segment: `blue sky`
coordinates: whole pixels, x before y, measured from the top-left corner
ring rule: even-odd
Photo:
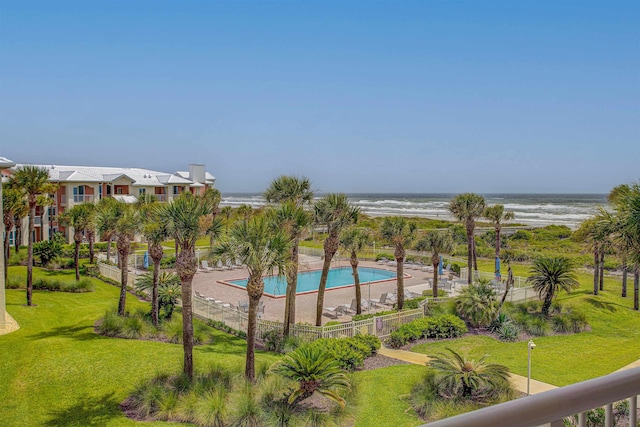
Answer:
[[[223,192],[261,191],[279,174],[307,175],[319,191],[368,192],[606,192],[613,186],[640,178],[640,2],[636,1],[242,1],[110,1],[0,2],[0,154],[17,162],[144,167],[165,171],[184,170],[188,163],[205,163]]]

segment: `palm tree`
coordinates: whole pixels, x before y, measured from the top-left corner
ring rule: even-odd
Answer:
[[[395,246],[394,255],[396,261],[397,279],[397,306],[398,310],[402,310],[404,303],[404,274],[403,270],[405,255],[405,246],[410,245],[416,235],[416,224],[412,222],[408,222],[404,217],[385,217],[381,226],[380,233],[383,239],[389,240]]]
[[[183,372],[189,379],[193,379],[193,325],[192,318],[193,314],[192,299],[192,281],[197,269],[197,263],[195,253],[195,243],[199,236],[205,231],[201,229],[201,217],[210,214],[210,205],[201,197],[195,196],[190,193],[185,193],[170,203],[156,207],[159,221],[165,224],[168,235],[173,238],[180,249],[176,259],[176,269],[181,282],[182,292],[183,338],[184,362]]]
[[[455,301],[455,308],[457,313],[466,320],[472,327],[487,327],[493,319],[496,312],[496,294],[492,287],[489,279],[478,279],[476,282],[463,288],[460,294]]]
[[[622,194],[619,198],[619,202],[614,205],[618,219],[618,227],[615,239],[620,242],[625,249],[628,261],[634,267],[634,310],[639,310],[639,306],[640,252],[640,182],[631,184],[622,190]]]
[[[622,288],[621,297],[627,297],[627,285],[629,268],[627,264],[628,242],[626,239],[621,239],[619,234],[620,220],[619,215],[615,215],[614,218],[617,223],[614,232],[613,242],[621,256],[622,272]],[[615,187],[611,190],[607,197],[608,201],[614,208],[617,212],[622,207],[631,190],[631,186],[627,184],[623,184]]]
[[[244,204],[241,204],[237,209],[238,215],[239,215],[246,221],[250,220],[249,219],[253,214],[253,210],[252,206]]]
[[[218,243],[213,250],[213,254],[224,259],[237,259],[247,266],[249,273],[247,288],[249,300],[245,378],[253,382],[255,379],[255,344],[257,324],[257,314],[259,302],[264,290],[264,276],[277,270],[279,274],[285,271],[286,260],[289,252],[290,238],[281,230],[273,230],[268,221],[263,217],[255,217],[248,221],[242,221],[234,225],[226,239]]]
[[[221,215],[225,217],[226,228],[228,231],[229,227],[229,222],[231,217],[233,213],[233,208],[230,206],[225,206],[221,208],[220,213]]]
[[[598,295],[599,291],[600,275],[601,270],[600,263],[602,258],[601,254],[605,249],[605,241],[608,237],[609,232],[608,227],[605,227],[601,217],[595,216],[582,222],[580,226],[574,235],[577,240],[586,242],[593,254],[594,258],[594,268],[593,291],[593,295]]]
[[[458,195],[452,199],[449,203],[448,209],[459,221],[464,222],[466,228],[467,238],[468,260],[467,264],[468,270],[468,283],[472,284],[472,264],[474,270],[477,274],[477,262],[476,258],[474,232],[476,219],[482,216],[485,210],[485,201],[482,196],[472,193],[464,193]]]
[[[350,228],[341,234],[340,243],[343,248],[350,253],[350,262],[353,272],[356,296],[356,314],[361,314],[361,299],[362,299],[360,282],[358,270],[358,261],[357,252],[362,250],[364,246],[368,244],[371,240],[371,233],[369,229]]]
[[[315,392],[322,395],[344,407],[346,401],[340,396],[339,391],[350,389],[350,383],[348,378],[337,362],[330,354],[317,346],[305,345],[290,353],[277,363],[271,367],[270,372],[280,375],[297,383],[297,387],[289,396],[288,403],[294,405],[309,397]]]
[[[569,292],[573,289],[580,287],[573,270],[573,265],[571,261],[564,257],[560,257],[550,258],[542,257],[535,260],[530,270],[530,275],[527,279],[527,283],[531,283],[534,289],[544,301],[542,307],[542,314],[547,317],[553,299],[559,291],[561,289]]]
[[[483,216],[493,223],[496,235],[495,252],[495,256],[496,260],[500,259],[501,239],[501,231],[502,221],[514,220],[515,216],[513,212],[504,210],[504,206],[500,204],[490,206],[486,207]],[[499,263],[496,261],[496,269],[495,273],[498,278],[500,275]]]
[[[153,325],[158,326],[159,318],[159,304],[158,295],[159,277],[163,255],[163,249],[162,242],[168,238],[168,232],[164,223],[160,222],[155,207],[151,212],[143,218],[143,225],[142,230],[148,244],[149,255],[153,262],[154,266],[152,277],[151,286],[152,293],[151,298],[152,304],[151,317]]]
[[[128,259],[131,249],[131,243],[140,229],[141,221],[138,210],[132,205],[121,202],[117,202],[117,221],[115,224],[115,234],[117,238],[116,248],[118,252],[119,264],[121,271],[121,285],[118,309],[118,315],[125,316],[126,299],[128,280]]]
[[[286,267],[286,278],[287,282],[285,306],[283,334],[288,337],[291,325],[295,324],[295,303],[297,288],[299,242],[304,232],[311,222],[311,218],[302,206],[298,206],[293,202],[285,202],[277,209],[270,211],[269,215],[271,219],[273,227],[283,230],[289,238],[291,243]]]
[[[163,272],[158,274],[155,269],[153,273],[147,273],[138,277],[135,284],[136,288],[141,291],[147,291],[152,290],[152,298],[156,299],[155,308],[156,312],[154,326],[158,327],[158,316],[160,301],[165,309],[167,314],[167,319],[171,318],[173,307],[179,298],[180,288],[180,278],[174,273]],[[154,305],[152,301],[152,321],[154,318],[153,313]]]
[[[280,176],[271,182],[270,186],[265,190],[264,197],[268,203],[278,203],[282,205],[280,209],[276,211],[275,217],[276,225],[286,230],[291,239],[290,258],[286,268],[287,289],[286,296],[283,335],[289,336],[290,325],[295,324],[295,308],[297,285],[299,242],[304,232],[311,220],[304,208],[313,198],[310,181],[304,177],[300,178],[292,176]]]
[[[447,348],[451,355],[441,353],[433,356],[427,364],[435,373],[434,383],[437,384],[438,392],[441,396],[447,399],[468,399],[476,401],[481,401],[496,397],[502,392],[510,389],[509,380],[509,373],[506,366],[486,362],[486,355],[476,361],[463,356],[451,349]]]
[[[107,262],[110,262],[111,246],[116,236],[116,225],[118,220],[119,210],[119,203],[116,199],[108,197],[100,200],[96,206],[96,223],[98,232],[101,238],[104,238],[108,241],[107,246]]]
[[[434,298],[438,296],[438,269],[441,253],[450,253],[453,249],[454,244],[452,235],[449,230],[441,231],[434,230],[429,232],[426,236],[419,241],[416,246],[416,250],[424,251],[428,251],[432,253],[433,277],[432,289]]]
[[[2,195],[4,211],[3,217],[3,221],[5,228],[3,252],[5,261],[4,266],[4,278],[8,277],[8,261],[10,253],[9,235],[11,231],[16,224],[16,218],[22,218],[28,213],[28,207],[25,199],[17,189],[8,188],[3,190]],[[17,232],[15,239],[18,240]]]
[[[208,208],[211,213],[210,224],[208,224],[206,232],[210,239],[210,248],[213,246],[215,239],[221,235],[222,231],[222,221],[217,216],[220,212],[219,205],[221,201],[221,194],[219,190],[210,187],[206,189],[202,196],[208,206]]]
[[[339,236],[341,231],[345,228],[356,223],[359,215],[359,209],[350,205],[346,195],[341,193],[331,193],[316,201],[314,208],[314,223],[327,227],[327,236],[324,242],[324,255],[323,266],[318,291],[316,313],[316,326],[321,326],[324,301],[324,295],[331,262],[339,246]]]
[[[28,254],[27,263],[27,306],[32,306],[33,268],[33,251],[35,220],[35,211],[39,201],[39,197],[55,192],[55,186],[49,182],[49,175],[47,169],[28,165],[17,168],[9,183],[9,187],[17,189],[26,196],[29,212]]]
[[[60,224],[65,227],[73,228],[73,236],[75,245],[74,256],[75,272],[76,280],[80,281],[79,266],[79,256],[80,246],[88,229],[92,226],[93,206],[94,205],[85,203],[83,204],[77,205],[66,211],[59,216]]]

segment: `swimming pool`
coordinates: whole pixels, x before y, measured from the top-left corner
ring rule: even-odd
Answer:
[[[351,267],[340,267],[329,270],[326,289],[332,289],[354,285],[354,281]],[[298,273],[297,294],[309,293],[318,291],[321,273],[321,269]],[[366,284],[370,282],[374,282],[390,280],[396,278],[396,272],[376,268],[360,267],[358,271],[361,284]],[[264,293],[275,297],[285,296],[286,291],[286,279],[282,276],[269,276],[264,279],[265,286]],[[221,282],[246,289],[247,279],[241,280],[233,280]]]

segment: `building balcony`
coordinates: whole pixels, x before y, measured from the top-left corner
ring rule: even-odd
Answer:
[[[76,203],[83,203],[88,202],[93,203],[94,199],[94,195],[74,195],[73,198],[73,202]]]
[[[167,194],[154,194],[154,195],[159,202],[166,202],[167,200]]]

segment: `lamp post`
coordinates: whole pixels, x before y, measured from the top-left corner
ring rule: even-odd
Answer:
[[[5,264],[4,255],[4,248],[2,249],[3,254],[0,258],[0,329],[4,329],[6,325],[6,308],[5,291],[4,262]],[[15,163],[3,157],[0,157],[0,221],[3,215],[2,196],[2,179],[1,170],[10,168],[16,165]],[[9,232],[9,230],[4,230],[4,222],[2,222],[2,231]]]
[[[531,395],[530,394],[530,390],[531,370],[531,353],[532,349],[536,347],[535,343],[531,340],[529,340],[528,345],[528,366],[527,387],[527,396]]]

